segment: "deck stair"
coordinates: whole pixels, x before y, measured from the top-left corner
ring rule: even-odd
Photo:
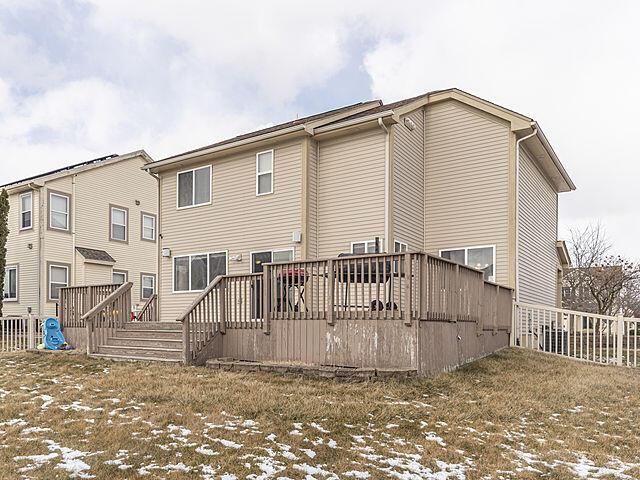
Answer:
[[[181,362],[183,358],[182,325],[177,323],[145,322],[128,322],[121,328],[116,329],[113,335],[107,338],[105,343],[98,346],[97,352],[93,356],[118,360],[139,360],[148,361]]]

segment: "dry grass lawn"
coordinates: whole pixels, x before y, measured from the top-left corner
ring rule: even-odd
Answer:
[[[0,478],[138,478],[281,479],[378,478],[415,479],[640,478],[640,370],[596,366],[518,350],[507,350],[455,372],[432,379],[397,383],[344,383],[252,373],[240,374],[168,365],[103,362],[76,354],[0,354]]]

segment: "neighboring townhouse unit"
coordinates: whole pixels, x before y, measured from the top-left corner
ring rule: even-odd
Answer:
[[[159,312],[162,321],[173,321],[218,274],[262,271],[262,263],[331,257],[343,253],[424,251],[484,270],[485,278],[517,289],[518,300],[555,306],[558,295],[557,225],[559,193],[576,189],[535,120],[461,91],[450,88],[385,105],[379,101],[361,103],[260,130],[146,165],[144,169],[160,177],[160,239]]]
[[[61,287],[133,282],[133,304],[141,303],[155,293],[158,256],[157,243],[158,181],[140,169],[153,161],[143,150],[124,155],[113,155],[85,162],[2,186],[9,194],[10,212],[3,314],[8,315],[25,315],[29,308],[38,315],[55,315]]]

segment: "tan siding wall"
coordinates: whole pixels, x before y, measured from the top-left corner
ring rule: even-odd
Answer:
[[[424,250],[424,221],[425,217],[424,206],[424,109],[419,109],[402,118],[400,124],[394,126],[395,133],[394,154],[394,190],[393,194],[394,216],[394,232],[395,240],[399,240],[408,244],[410,250]],[[404,124],[404,118],[408,118],[415,124],[415,128],[412,132]]]
[[[380,128],[370,130],[320,142],[318,182],[318,221],[319,257],[334,256],[342,252],[349,252],[351,241],[371,240],[377,236],[384,238],[385,136]]]
[[[111,266],[96,264],[85,263],[83,268],[84,278],[84,284],[91,285],[106,284],[112,282],[112,268]],[[132,302],[135,303],[139,300],[132,296]]]
[[[508,253],[509,225],[508,211],[509,193],[508,189],[509,169],[509,128],[504,124],[476,110],[455,101],[448,101],[428,107],[426,118],[426,251],[437,254],[440,249],[481,245],[496,245],[497,282],[509,285],[509,257]]]
[[[318,175],[317,144],[315,141],[309,141],[309,167],[308,171],[309,179],[309,186],[308,190],[309,200],[309,243],[308,258],[318,258],[318,225],[317,221],[318,215],[318,201],[317,203],[318,189],[317,181]]]
[[[302,168],[301,141],[275,145],[274,166],[274,194],[256,197],[255,178],[255,150],[210,161],[203,161],[201,165],[212,165],[212,204],[188,209],[176,210],[176,174],[180,169],[162,173],[161,197],[163,246],[171,249],[172,257],[189,254],[228,250],[230,257],[242,254],[242,261],[229,260],[229,273],[250,272],[250,252],[290,248],[294,248],[296,259],[300,254],[300,245],[292,243],[292,232],[301,229],[301,198]],[[161,265],[160,309],[162,321],[173,321],[196,297],[198,293],[172,293],[172,266],[173,258],[163,258]]]
[[[38,239],[38,230],[39,214],[38,210],[39,192],[35,189],[32,200],[33,214],[32,222],[34,227],[29,230],[20,231],[20,194],[13,194],[9,196],[10,211],[8,219],[9,235],[7,241],[7,266],[18,265],[18,302],[4,302],[3,309],[3,315],[23,315],[27,313],[27,307],[31,306],[34,312],[37,312],[38,300],[38,250],[39,246]],[[33,248],[29,249],[30,243]],[[4,288],[0,284],[0,289]]]
[[[556,250],[558,203],[558,196],[544,176],[536,166],[529,152],[521,146],[520,155],[519,202],[519,247],[520,301],[555,306],[556,302],[557,274],[557,254]]]

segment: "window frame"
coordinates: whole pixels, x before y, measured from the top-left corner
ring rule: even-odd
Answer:
[[[118,284],[121,285],[122,285],[128,282],[128,271],[124,270],[114,269],[112,269],[112,282],[113,284],[117,284],[114,280],[113,275],[118,274],[124,275],[124,280],[122,284]]]
[[[210,265],[210,255],[215,254],[225,254],[226,258],[226,263],[225,263],[227,275],[229,271],[229,250],[221,250],[219,251],[213,251],[207,252],[178,255],[172,257],[172,294],[182,294],[202,292],[204,289],[193,290],[192,288],[191,267],[192,257],[199,256],[207,256],[207,272],[206,277],[207,281],[207,285],[209,285]],[[189,258],[189,290],[176,290],[176,274],[175,261],[180,258]]]
[[[157,239],[157,215],[145,212],[141,212],[141,240],[149,242],[156,243]],[[153,221],[153,238],[149,238],[144,236],[145,227],[144,223],[145,217],[151,218]]]
[[[371,240],[367,240],[355,241],[350,243],[350,253],[354,255],[371,255],[376,254],[375,249],[376,251],[376,240],[374,239],[369,239]],[[354,253],[354,246],[360,244],[364,244],[365,248],[365,253],[359,254]],[[367,252],[368,244],[372,243],[374,251],[372,252]]]
[[[291,247],[292,248],[271,249],[257,250],[249,252],[250,266],[250,273],[255,275],[254,268],[254,262],[253,258],[255,254],[270,253],[271,255],[271,261],[267,263],[273,263],[273,254],[276,253],[291,252],[291,260],[289,262],[295,261],[295,248]],[[276,262],[279,263],[288,263],[286,262]]]
[[[33,191],[29,191],[24,193],[19,196],[20,207],[20,211],[19,220],[20,226],[19,231],[25,231],[33,229]],[[24,211],[23,208],[23,198],[29,197],[31,204],[31,209]],[[23,215],[28,211],[29,213],[30,225],[27,227],[24,226],[23,221]]]
[[[256,191],[256,196],[260,196],[269,195],[274,193],[274,175],[275,153],[275,149],[271,149],[269,150],[261,151],[256,153],[256,169],[255,173]],[[269,171],[260,172],[259,167],[259,156],[267,153],[271,153],[271,167]],[[260,193],[259,188],[259,179],[261,175],[271,174],[270,190],[268,192],[264,192]]]
[[[396,254],[405,253],[409,251],[409,248],[408,243],[402,241],[397,239],[394,239],[394,252],[392,253]],[[401,250],[397,251],[396,250],[396,244],[400,246]],[[404,250],[402,250],[403,245],[404,246]]]
[[[128,244],[129,242],[129,209],[126,207],[110,204],[109,207],[109,239],[110,241]],[[125,239],[114,238],[114,220],[113,215],[114,210],[118,210],[124,212],[125,216],[125,221],[124,225],[120,224],[115,224],[115,225],[120,226],[124,226],[125,230]]]
[[[212,164],[202,166],[176,172],[176,206],[177,210],[182,210],[204,206],[212,204],[212,191],[213,187],[212,183]],[[195,187],[195,171],[208,169],[209,173],[208,177],[209,179],[209,199],[207,202],[196,204],[195,199],[196,188]],[[179,179],[181,174],[189,173],[190,171],[193,175],[192,190],[192,204],[181,207],[179,203],[180,191]]]
[[[468,263],[468,251],[471,249],[475,249],[492,248],[493,256],[492,260],[493,262],[493,279],[486,279],[484,280],[492,283],[496,283],[497,273],[497,264],[496,262],[497,248],[495,244],[489,245],[478,245],[465,247],[445,248],[439,250],[439,255],[442,259],[442,252],[448,251],[463,250],[465,253],[464,265],[475,270],[475,267],[471,267]]]
[[[19,303],[19,293],[20,289],[19,280],[19,265],[17,264],[5,265],[5,283],[10,270],[15,270],[16,288],[15,297],[5,297],[4,286],[3,284],[2,301],[8,303]]]
[[[48,203],[47,207],[48,215],[48,229],[54,231],[66,233],[71,233],[71,218],[72,214],[71,199],[71,195],[63,192],[52,190],[48,190]],[[53,196],[65,198],[67,203],[67,212],[53,211],[52,208],[52,204],[51,199]],[[52,226],[52,220],[53,216],[52,213],[65,214],[67,222],[66,223],[66,228],[61,228]]]
[[[66,273],[66,285],[60,288],[68,287],[70,278],[70,265],[62,263],[54,262],[47,262],[47,297],[49,302],[59,302],[60,298],[53,298],[51,294],[52,293],[51,284],[52,286],[51,276],[51,272],[52,268],[58,268],[65,269]],[[61,285],[59,282],[55,282],[56,284]]]
[[[152,296],[156,294],[156,275],[151,273],[141,272],[140,275],[140,300],[145,301],[149,300]],[[153,281],[152,287],[153,291],[151,295],[147,297],[144,296],[144,289],[145,291],[144,282],[144,278],[151,278]]]

